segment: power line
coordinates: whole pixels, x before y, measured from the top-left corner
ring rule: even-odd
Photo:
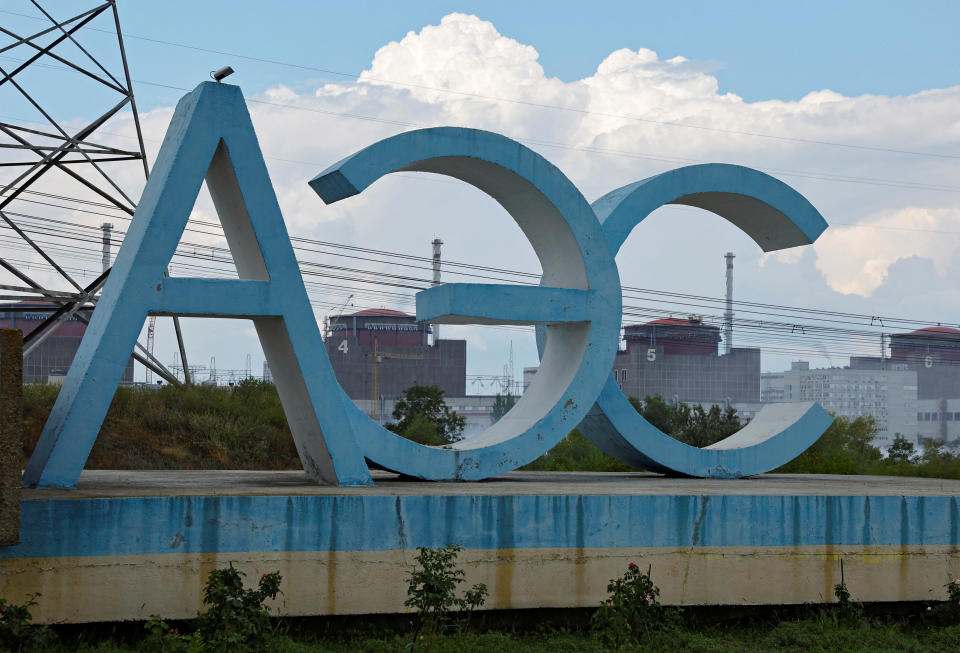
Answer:
[[[813,344],[800,342],[804,340],[811,340],[811,333],[806,332],[791,338],[791,334],[784,334],[783,330],[795,325],[788,323],[779,323],[768,321],[749,321],[738,321],[737,325],[740,333],[750,332],[754,334],[751,344],[760,344],[767,353],[812,355],[817,356],[861,355],[872,352],[875,345],[876,333],[846,331],[839,335],[832,335],[828,332],[816,331]],[[624,311],[627,316],[660,317],[664,314],[663,309],[656,307],[650,308],[644,307],[627,306]],[[199,271],[207,275],[211,271],[223,272],[223,268],[212,268],[198,264],[180,263],[179,267]],[[314,299],[310,302],[315,306],[325,306],[329,308],[336,308],[340,306],[340,302],[325,302]],[[206,258],[215,262],[225,262],[225,257],[215,257],[192,256],[188,254],[188,258],[201,259]],[[845,346],[845,349],[826,349],[824,342],[831,343],[835,346]],[[770,343],[785,342],[790,343],[788,347],[776,346]],[[710,316],[717,324],[721,319],[721,315]],[[368,282],[371,280],[353,277],[353,281]],[[858,341],[863,345],[852,349],[847,348],[852,344],[856,345]],[[312,285],[308,278],[304,280],[308,287]],[[953,338],[945,337],[943,340],[952,342]],[[89,256],[90,260],[96,260],[96,256]],[[937,336],[931,336],[931,340],[938,340]],[[85,239],[93,244],[95,239]]]
[[[808,320],[818,318],[808,315],[805,323],[779,321],[774,318],[793,317],[776,313],[753,311],[765,317],[770,316],[775,319],[756,319],[737,317],[735,324],[740,333],[749,333],[766,338],[767,343],[772,336],[774,342],[783,341],[816,340],[820,346],[824,342],[833,342],[848,345],[859,345],[857,353],[874,350],[878,330],[853,329],[811,324]],[[307,261],[301,263],[307,286],[312,286],[311,275],[350,283],[349,289],[356,289],[356,284],[375,284],[383,297],[382,286],[417,290],[429,287],[429,279],[340,266],[333,266]],[[181,261],[177,266],[202,271],[205,276],[209,276],[209,271],[228,272],[222,266],[232,264],[228,248],[183,243],[176,255]],[[667,306],[639,306],[628,304],[624,306],[625,323],[629,317],[649,319],[659,317],[669,312],[676,312],[675,305],[682,305],[680,312],[691,308],[717,308],[709,303],[718,303],[717,298],[704,298],[707,303],[678,302],[669,297],[670,293],[659,292],[667,298],[654,300]],[[86,242],[94,245],[100,241],[94,236],[84,237],[76,235],[76,231],[57,228],[38,229],[29,224],[32,232],[57,238],[69,238],[71,244],[63,250],[76,254],[76,242]],[[394,294],[388,300],[412,304],[412,296]],[[213,268],[195,264],[183,264],[182,259],[211,262],[219,266]],[[39,239],[57,252],[61,248],[57,243]],[[721,315],[708,315],[707,320],[719,324]],[[322,284],[324,291],[339,289],[335,284]],[[849,324],[847,320],[826,319],[821,321]],[[93,232],[97,227],[85,227]]]
[[[886,325],[914,325],[937,326],[944,322],[885,315],[881,316],[742,300],[737,302],[739,313],[765,315],[783,319],[803,319],[830,323],[855,325],[864,322]],[[296,250],[363,261],[429,271],[432,260],[428,257],[293,236]],[[724,298],[633,287],[624,285],[624,300],[639,299],[683,307],[671,312],[689,312],[691,308],[716,309],[724,303]],[[459,276],[537,285],[541,274],[454,261],[444,261],[449,273]],[[313,268],[384,277],[416,290],[429,287],[430,279],[300,260],[301,265]],[[177,255],[184,255],[186,248],[192,248],[197,256],[205,256],[202,251],[219,252],[217,256],[224,260],[223,254],[229,254],[228,248],[183,241]],[[222,232],[211,232],[189,227],[185,231],[222,238]],[[24,217],[71,226],[71,223],[24,214],[16,214]],[[191,221],[198,226],[217,228],[219,224],[203,221]],[[98,227],[87,225],[75,225],[83,228],[99,231]],[[321,246],[328,249],[319,250],[305,245]],[[350,253],[328,251],[340,249]],[[116,231],[117,236],[123,235],[124,231]],[[359,256],[357,252],[374,256]]]

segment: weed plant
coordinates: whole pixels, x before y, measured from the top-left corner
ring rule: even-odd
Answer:
[[[644,573],[636,563],[631,562],[622,577],[610,580],[607,589],[609,596],[594,613],[592,620],[592,628],[602,643],[612,651],[624,651],[649,640],[653,632],[673,630],[678,617],[677,610],[664,608],[659,602],[660,589],[651,581],[650,568]]]
[[[416,611],[419,619],[418,626],[414,633],[414,640],[410,647],[412,651],[422,639],[432,649],[438,636],[444,630],[452,627],[465,632],[469,629],[470,617],[475,610],[484,604],[489,592],[483,583],[473,585],[462,597],[457,596],[457,587],[465,581],[465,572],[457,566],[457,557],[462,548],[454,543],[438,549],[419,547],[415,565],[408,577],[408,597],[403,604]],[[453,612],[463,613],[466,617],[459,623],[454,623]]]
[[[281,577],[279,572],[263,574],[260,578],[256,589],[246,589],[243,585],[244,574],[231,566],[211,571],[204,590],[203,603],[208,609],[196,619],[197,633],[208,650],[226,653],[261,651],[274,633],[269,610],[263,603],[268,599],[275,599],[280,590]]]
[[[9,603],[4,599],[0,597],[0,646],[2,650],[18,653],[39,650],[53,641],[54,635],[45,627],[32,624],[31,608],[36,605],[39,594],[35,594],[28,597],[27,601],[22,604]]]

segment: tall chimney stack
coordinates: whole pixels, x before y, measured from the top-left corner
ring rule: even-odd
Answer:
[[[105,272],[111,267],[111,234],[113,226],[111,223],[105,222],[100,225],[103,233],[102,238],[102,271]]]
[[[432,285],[436,286],[441,284],[441,247],[443,243],[439,238],[435,238],[432,242],[432,256],[433,276]],[[440,332],[439,325],[432,325],[434,344],[440,339]]]
[[[733,346],[733,320],[734,316],[733,309],[733,260],[736,256],[731,252],[725,253],[726,265],[726,309],[724,315],[724,352],[727,354],[731,353]]]

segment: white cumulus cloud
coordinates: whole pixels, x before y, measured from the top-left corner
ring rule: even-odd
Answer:
[[[848,97],[828,89],[813,89],[799,100],[744,101],[736,92],[721,92],[711,64],[679,57],[664,59],[648,48],[612,50],[584,80],[563,81],[544,70],[535,47],[500,33],[495,25],[474,15],[455,13],[382,46],[357,81],[324,84],[305,93],[281,86],[263,92],[249,107],[290,233],[377,249],[429,254],[429,240],[443,238],[445,259],[536,272],[539,264],[516,225],[488,198],[462,184],[426,175],[391,175],[358,196],[326,207],[305,183],[332,163],[380,139],[416,127],[455,125],[492,130],[520,140],[556,164],[591,200],[618,186],[689,163],[715,160],[765,169],[802,192],[832,224],[812,250],[791,250],[775,256],[769,266],[754,243],[722,220],[690,209],[662,208],[634,232],[619,260],[624,284],[716,296],[723,295],[723,252],[737,251],[737,291],[750,299],[841,309],[855,298],[858,310],[869,312],[871,298],[883,294],[886,314],[900,312],[889,295],[879,292],[905,259],[931,261],[937,275],[946,275],[960,250],[960,204],[960,86],[895,97],[872,95]],[[913,297],[902,297],[902,310],[919,304],[950,323],[960,322],[960,309],[940,295],[925,302],[919,288]],[[149,148],[154,153],[172,112],[168,108],[142,115]],[[482,335],[483,354],[502,358],[512,333],[489,330]],[[354,305],[398,305],[386,297],[354,301]],[[531,343],[518,355],[527,365],[536,361]],[[499,368],[474,357],[485,373]],[[412,269],[408,276],[428,278],[429,271]],[[369,269],[388,269],[376,261],[364,261]],[[938,155],[917,157],[916,150]],[[413,290],[390,288],[411,296]]]
[[[915,256],[931,260],[937,273],[942,276],[946,274],[956,253],[960,228],[960,210],[908,207],[865,217],[856,225],[835,227],[827,231],[816,243],[817,267],[824,275],[830,285],[839,292],[869,296],[885,282],[890,267],[895,263]]]

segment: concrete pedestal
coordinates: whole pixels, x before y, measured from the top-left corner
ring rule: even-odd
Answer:
[[[960,575],[960,481],[887,477],[768,475],[737,481],[671,479],[649,474],[554,473],[516,472],[478,483],[405,482],[390,474],[374,472],[375,487],[340,488],[316,486],[298,472],[134,472],[86,471],[75,490],[23,490],[20,545],[0,548],[0,596],[17,603],[36,591],[42,595],[34,612],[37,622],[80,622],[196,616],[207,572],[230,562],[247,573],[250,584],[264,572],[281,571],[283,593],[274,606],[284,616],[402,612],[407,574],[418,546],[462,545],[461,561],[469,584],[485,582],[491,591],[486,608],[591,607],[603,600],[608,580],[620,575],[631,561],[648,566],[666,604],[792,604],[831,601],[843,558],[846,583],[856,599],[864,601],[942,600],[946,582]]]

